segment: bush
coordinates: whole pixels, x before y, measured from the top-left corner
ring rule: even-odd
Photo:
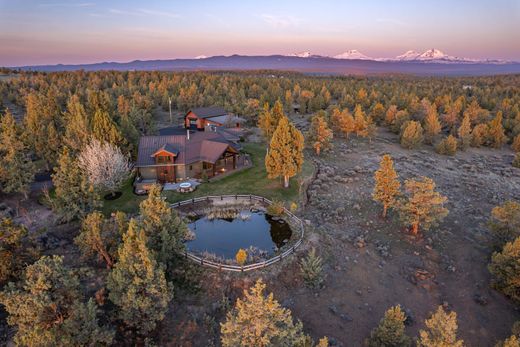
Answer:
[[[492,283],[493,287],[508,296],[516,302],[520,302],[520,236],[513,241],[506,243],[501,252],[496,252],[493,254],[491,262],[488,267],[489,271],[494,277]]]
[[[271,204],[267,207],[267,213],[270,215],[275,216],[279,216],[283,215],[284,211],[284,204],[282,201],[274,200],[273,200]]]
[[[235,257],[237,264],[243,266],[247,259],[247,252],[243,249],[239,249]]]
[[[513,161],[512,164],[513,167],[520,168],[520,152],[517,152]]]
[[[314,247],[305,258],[301,259],[300,268],[304,281],[308,287],[315,289],[321,287],[323,282],[322,269],[322,259],[316,253]]]
[[[416,121],[411,121],[404,123],[401,129],[401,135],[400,142],[403,147],[409,149],[416,148],[424,141],[423,129],[420,123]]]
[[[402,347],[411,346],[411,338],[405,334],[405,327],[404,322],[406,319],[405,313],[402,311],[400,305],[392,307],[386,311],[377,328],[372,331],[370,336],[367,340],[366,346],[375,347],[398,346]]]
[[[449,136],[443,139],[436,147],[436,149],[437,153],[445,155],[455,155],[455,154],[457,150],[457,141],[455,137],[451,135],[449,135]]]
[[[520,236],[520,203],[513,201],[507,201],[501,205],[494,207],[491,213],[491,219],[489,222],[489,226],[493,233],[496,245],[500,249],[506,242],[510,242]]]

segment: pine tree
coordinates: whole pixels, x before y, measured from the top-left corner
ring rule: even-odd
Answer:
[[[303,333],[303,328],[301,322],[294,323],[290,310],[282,307],[274,298],[272,293],[267,296],[264,295],[265,285],[260,279],[255,284],[249,291],[244,290],[244,298],[237,301],[234,309],[228,312],[225,323],[221,323],[221,342],[224,347],[251,346],[263,347],[272,346],[303,346],[311,339]]]
[[[379,125],[383,122],[385,115],[385,109],[382,103],[378,102],[372,107],[372,109],[370,113],[371,118],[375,121],[375,123]]]
[[[33,181],[36,169],[30,157],[28,148],[22,140],[22,132],[11,113],[7,110],[5,115],[1,117],[0,122],[0,190],[9,193],[22,193],[27,200],[30,190],[30,185]]]
[[[420,123],[416,121],[410,121],[403,124],[402,128],[402,132],[400,140],[401,145],[405,148],[409,149],[416,148],[422,143],[424,138],[423,135],[423,129]]]
[[[322,272],[323,268],[323,262],[321,257],[317,255],[315,250],[316,249],[312,248],[307,256],[302,259],[300,263],[300,270],[302,274],[305,284],[311,288],[317,289],[322,285],[323,281],[323,276]]]
[[[316,153],[316,155],[320,155],[322,149],[328,149],[332,146],[331,142],[333,134],[328,125],[325,119],[325,115],[323,111],[321,111],[314,116],[313,116],[308,136],[311,143]]]
[[[187,227],[176,211],[172,209],[166,201],[161,198],[161,187],[158,185],[153,185],[148,193],[148,198],[140,203],[140,211],[142,227],[148,240],[148,247],[154,252],[159,263],[164,265],[169,271],[172,267],[175,256],[184,250],[184,242],[187,232]]]
[[[381,160],[379,169],[376,171],[374,176],[375,180],[375,184],[372,196],[374,200],[383,204],[383,211],[382,216],[386,218],[387,209],[397,206],[397,197],[400,193],[400,183],[398,180],[398,176],[393,166],[393,161],[390,155],[384,155]]]
[[[505,134],[502,122],[502,112],[498,111],[495,117],[489,124],[489,130],[488,134],[492,144],[493,148],[500,148],[506,143],[508,139]]]
[[[72,150],[73,152],[78,153],[88,144],[91,134],[90,129],[90,122],[87,114],[77,95],[72,95],[69,99],[67,105],[67,109],[64,115],[66,121],[65,132],[63,140],[64,144]]]
[[[512,150],[516,152],[520,152],[520,135],[518,135],[514,137],[513,142],[511,146]]]
[[[466,150],[471,144],[471,123],[470,119],[468,115],[466,115],[463,119],[461,125],[458,129],[458,135],[460,142],[460,147],[462,150]]]
[[[457,339],[457,316],[455,312],[446,313],[441,305],[439,306],[436,312],[427,320],[425,322],[427,330],[419,330],[419,336],[418,346],[423,347],[461,347],[464,345],[462,340]]]
[[[118,307],[117,315],[127,326],[136,330],[142,334],[147,334],[155,328],[157,322],[163,319],[172,298],[172,286],[166,280],[163,268],[157,262],[147,246],[147,239],[144,230],[140,230],[136,221],[132,219],[129,224],[128,230],[118,251],[118,260],[108,276],[107,285],[109,292],[109,299]]]
[[[512,335],[504,341],[500,342],[495,345],[495,347],[520,347],[520,340],[516,335]]]
[[[486,124],[477,124],[473,129],[471,135],[472,133],[471,146],[474,147],[479,147],[485,143],[486,143],[489,137],[489,126]]]
[[[18,284],[10,283],[0,295],[0,300],[9,314],[8,324],[17,327],[16,334],[14,340],[17,345],[30,346],[62,346],[79,345],[90,346],[111,344],[114,333],[107,328],[99,325],[97,318],[97,308],[92,300],[85,304],[81,295],[79,282],[72,272],[63,265],[63,258],[58,256],[50,257],[44,256],[34,264],[27,267],[22,281]]]
[[[367,137],[367,123],[365,114],[361,107],[361,105],[357,104],[354,111],[354,125],[356,136]]]
[[[55,196],[49,198],[52,208],[60,217],[63,221],[70,221],[76,218],[81,218],[93,210],[100,205],[99,198],[93,188],[88,182],[84,174],[77,164],[76,160],[71,157],[67,148],[65,147],[59,159],[52,178],[55,189]]]
[[[492,286],[506,295],[510,297],[516,302],[520,302],[520,237],[518,237],[513,241],[505,244],[501,252],[493,252],[491,263],[488,266],[489,271],[493,276]]]
[[[110,221],[106,221],[103,215],[99,212],[95,211],[86,216],[82,223],[80,234],[75,238],[75,242],[81,250],[85,257],[91,257],[95,255],[102,258],[109,269],[113,266],[117,249],[121,241],[121,234],[119,225],[113,225],[118,222],[114,223]]]
[[[413,234],[417,234],[421,226],[425,231],[439,222],[450,212],[442,205],[447,201],[446,197],[435,191],[435,184],[433,180],[427,177],[422,177],[418,180],[406,180],[404,185],[407,198],[400,203],[399,211],[401,218],[405,224],[411,226]]]
[[[263,135],[265,139],[270,140],[271,136],[272,136],[271,129],[271,125],[274,121],[270,111],[269,104],[265,102],[263,108],[260,112],[258,119],[258,126],[262,132]]]
[[[404,347],[411,346],[412,342],[410,337],[406,335],[404,321],[406,320],[406,316],[399,305],[397,305],[388,309],[378,325],[378,327],[372,330],[370,337],[367,341],[366,345],[370,347]]]
[[[425,138],[427,143],[432,144],[436,136],[440,133],[441,129],[441,124],[439,120],[438,115],[437,108],[435,104],[428,107],[426,116],[424,120],[424,124]]]
[[[92,125],[92,133],[94,137],[101,142],[107,142],[111,144],[115,145],[119,147],[125,147],[126,144],[125,141],[116,125],[111,118],[108,112],[101,110],[97,110],[94,114]]]
[[[270,179],[276,178],[280,176],[284,177],[284,187],[289,188],[289,179],[294,176],[300,171],[303,164],[303,158],[304,138],[300,131],[295,128],[289,121],[286,116],[280,120],[278,127],[274,133],[270,143],[269,149],[265,159],[266,170]]]

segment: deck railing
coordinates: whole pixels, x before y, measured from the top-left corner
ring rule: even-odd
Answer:
[[[303,241],[304,233],[304,225],[301,219],[297,217],[291,212],[284,207],[284,214],[288,219],[287,221],[291,227],[300,232],[300,237],[296,243],[282,253],[267,260],[241,266],[239,265],[231,265],[202,258],[186,250],[183,255],[187,258],[199,264],[205,266],[220,270],[239,272],[244,272],[264,268],[277,262],[280,261],[293,253],[300,246]],[[264,197],[253,195],[248,195],[238,194],[236,195],[206,196],[182,201],[171,204],[171,208],[177,208],[182,206],[199,202],[207,202],[217,200],[224,201],[224,199],[237,201],[239,200],[260,201],[269,205],[272,204],[272,201]]]

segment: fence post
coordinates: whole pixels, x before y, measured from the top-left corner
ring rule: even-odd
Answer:
[[[200,258],[201,264],[202,265],[204,265],[203,258]]]
[[[188,254],[186,250],[185,253],[185,258],[188,258]]]
[[[221,202],[223,200],[223,196],[221,194],[220,199],[221,197]]]

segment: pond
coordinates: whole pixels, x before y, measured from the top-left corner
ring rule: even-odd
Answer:
[[[198,253],[206,252],[214,254],[221,258],[230,259],[234,259],[237,252],[240,248],[248,250],[251,247],[261,251],[270,256],[279,248],[286,244],[291,237],[292,232],[290,227],[287,222],[278,218],[269,215],[261,211],[242,210],[238,213],[238,217],[234,218],[208,218],[207,216],[197,219],[188,225],[195,235],[195,239],[186,243],[188,250]]]

